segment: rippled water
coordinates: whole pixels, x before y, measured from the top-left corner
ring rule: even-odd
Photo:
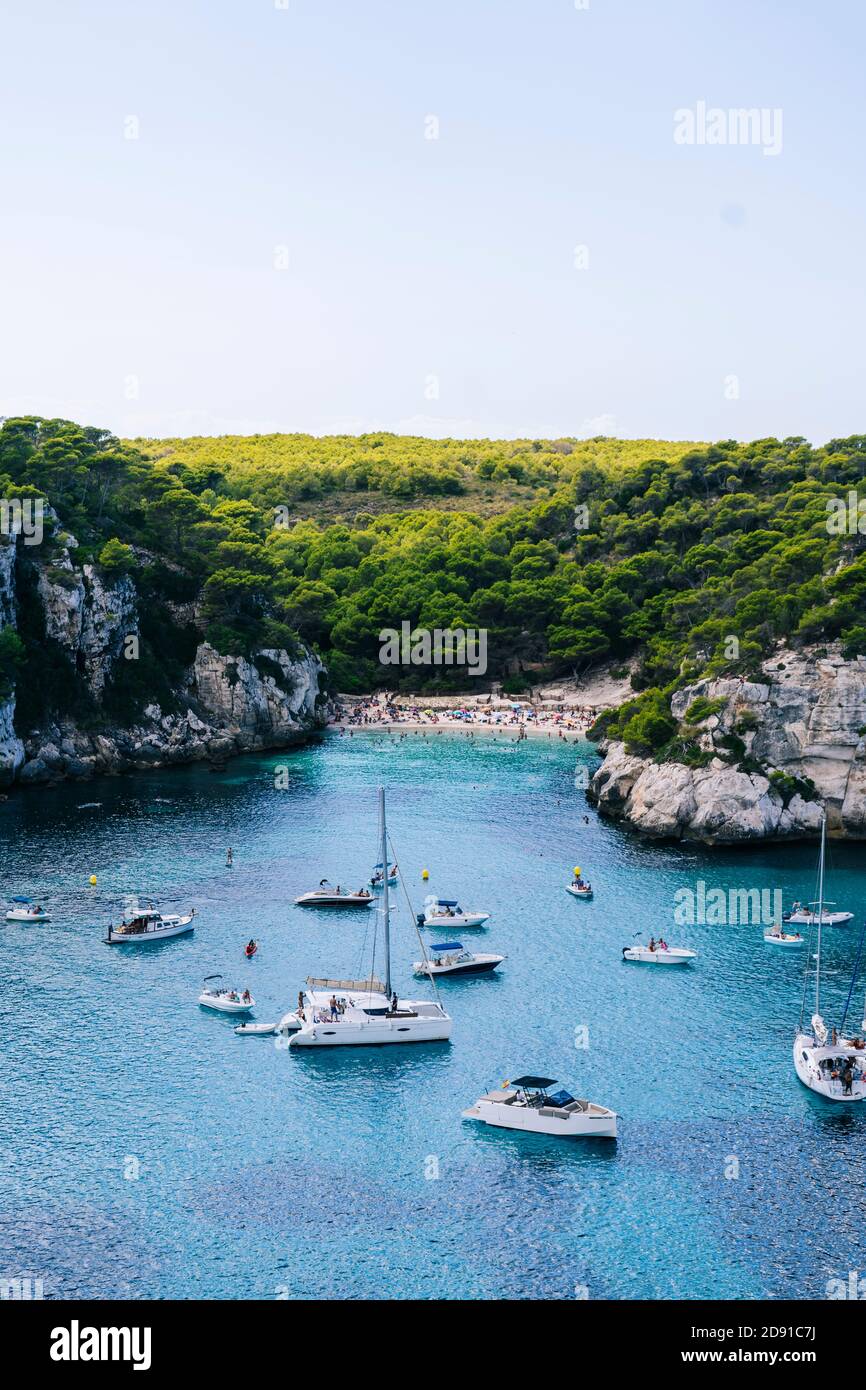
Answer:
[[[289,753],[236,761],[221,775],[197,767],[16,795],[0,807],[2,887],[51,902],[50,927],[0,926],[2,1071],[0,1086],[0,1275],[43,1277],[46,1297],[572,1297],[585,1286],[591,1298],[825,1297],[826,1279],[864,1268],[863,1111],[830,1107],[796,1082],[789,1051],[800,1007],[802,955],[764,947],[760,927],[673,927],[674,891],[702,879],[711,887],[782,887],[787,898],[813,896],[813,847],[764,847],[735,853],[643,844],[588,810],[573,773],[590,748],[551,742],[360,734]],[[451,1044],[319,1053],[275,1048],[273,1039],[234,1036],[234,1020],[207,1014],[195,1004],[202,977],[216,971],[254,991],[259,1021],[279,1017],[308,973],[353,975],[374,914],[330,916],[293,908],[292,897],[326,877],[356,887],[375,861],[377,784],[388,788],[390,829],[416,906],[429,890],[493,911],[490,929],[465,938],[509,957],[497,975],[439,985],[454,1020]],[[622,1113],[620,1143],[575,1143],[497,1132],[461,1121],[459,1109],[518,1071],[544,1072]],[[103,928],[130,890],[200,913],[194,936],[131,951],[102,945]],[[665,972],[622,964],[620,950],[642,926],[701,953],[691,970]],[[827,1015],[844,999],[860,927],[827,932]],[[833,846],[830,895],[863,919],[861,848]],[[410,971],[418,949],[401,894],[393,973],[401,993],[419,991]],[[562,888],[576,862],[597,886],[592,904],[573,901]],[[251,934],[262,944],[252,963],[241,952]],[[288,788],[275,790],[274,767],[288,767]],[[575,1047],[575,1028],[588,1026],[590,1049]],[[231,843],[236,867],[223,867]]]

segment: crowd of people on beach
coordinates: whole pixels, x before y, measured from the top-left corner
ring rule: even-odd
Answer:
[[[547,733],[549,737],[564,736],[569,733],[582,736],[600,711],[592,706],[558,704],[552,707],[550,702],[544,707],[537,703],[515,701],[504,705],[462,705],[459,700],[447,708],[433,708],[422,699],[410,703],[399,701],[387,693],[350,702],[342,701],[337,704],[333,721],[340,729],[341,734],[351,733],[357,728],[402,728],[404,732],[418,732],[469,729],[514,731],[520,739],[530,733]]]

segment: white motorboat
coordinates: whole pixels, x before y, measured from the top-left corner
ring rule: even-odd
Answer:
[[[590,900],[593,896],[593,891],[591,883],[583,878],[580,867],[575,867],[573,871],[573,879],[571,883],[566,886],[566,891],[574,897],[583,900]]]
[[[804,937],[798,933],[787,933],[778,925],[777,925],[762,934],[764,942],[771,945],[788,949],[795,949],[805,946],[806,942]]]
[[[383,885],[383,867],[381,863],[377,863],[374,867],[373,872],[369,881],[369,886],[376,890],[380,890]],[[397,864],[389,864],[388,869],[388,885],[392,887],[397,885],[399,881],[399,870]]]
[[[811,959],[806,958],[803,1003],[792,1052],[795,1071],[801,1082],[811,1090],[829,1100],[843,1103],[858,1102],[866,1099],[866,1046],[862,1038],[845,1036],[845,1013],[838,1029],[829,1030],[821,1014],[822,933],[827,920],[824,910],[824,887],[826,844],[826,815],[822,814],[819,860],[818,897],[814,919],[817,929],[817,949],[814,957],[815,967],[814,1009],[808,1030],[802,1025]],[[853,978],[848,997],[849,1004],[855,982]],[[860,954],[854,967],[855,977]]]
[[[427,960],[413,962],[414,975],[462,975],[492,972],[501,964],[505,957],[490,953],[476,953],[466,950],[460,942],[438,943],[430,947],[430,955]]]
[[[367,1046],[444,1041],[450,1037],[452,1020],[437,1000],[399,999],[391,984],[390,925],[390,896],[387,881],[383,885],[381,901],[383,936],[384,980],[309,977],[301,994],[299,1013],[302,1026],[288,1038],[288,1048],[350,1046]],[[389,863],[384,790],[379,788],[379,813],[382,864]],[[371,947],[375,956],[375,936]]]
[[[553,1092],[549,1089],[557,1084],[555,1080],[533,1076],[522,1076],[483,1096],[462,1113],[462,1118],[481,1122],[496,1127],[568,1138],[617,1138],[617,1116],[614,1111],[589,1100],[577,1099],[564,1089]]]
[[[339,884],[334,889],[326,880],[322,880],[318,888],[306,893],[295,899],[295,905],[306,907],[320,907],[342,909],[368,907],[375,901],[374,894],[363,888],[354,893],[343,889]]]
[[[815,926],[818,922],[818,915],[816,909],[820,905],[816,902],[811,904],[805,905],[794,903],[792,909],[783,913],[782,918],[785,925],[800,926]],[[821,927],[845,925],[853,919],[854,914],[850,912],[835,912],[827,910],[834,905],[825,901],[820,910]]]
[[[490,919],[490,913],[464,910],[457,900],[448,900],[429,895],[424,902],[424,912],[418,915],[418,924],[429,927],[437,927],[470,929],[483,927]]]
[[[32,899],[18,896],[10,899],[11,905],[5,915],[6,921],[21,923],[38,923],[50,921],[50,915],[41,905],[33,903]]]
[[[625,961],[636,963],[670,966],[677,966],[686,965],[698,955],[695,951],[684,948],[672,948],[665,945],[651,944],[646,946],[640,945],[622,948],[622,956]]]
[[[155,909],[149,908],[134,915],[127,921],[123,921],[116,927],[109,924],[106,944],[151,944],[157,941],[193,932],[194,928],[195,909],[191,909],[188,915],[163,914]]]
[[[205,986],[197,1001],[202,1007],[223,1013],[236,1014],[253,1013],[255,1002],[248,990],[240,992],[236,989],[215,985],[208,988],[209,982],[222,980],[222,976],[218,974],[206,977],[204,982]]]

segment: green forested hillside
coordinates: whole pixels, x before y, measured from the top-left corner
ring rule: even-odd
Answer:
[[[381,667],[377,658],[382,627],[483,627],[488,629],[489,677],[509,672],[512,690],[525,681],[515,664],[554,675],[584,670],[596,660],[640,655],[634,684],[643,694],[628,714],[633,742],[658,747],[666,734],[663,689],[705,671],[752,671],[780,636],[812,640],[840,636],[851,650],[866,650],[866,559],[863,536],[827,534],[827,501],[863,484],[866,437],[857,436],[814,449],[801,438],[698,446],[626,441],[442,442],[386,436],[323,440],[300,436],[123,443],[96,429],[31,419],[7,420],[0,431],[0,486],[8,497],[40,489],[81,544],[81,554],[112,570],[133,564],[149,600],[148,660],[135,676],[140,684],[177,656],[170,602],[201,596],[201,619],[209,639],[224,652],[291,643],[296,632],[323,652],[337,688],[358,691],[389,683],[411,688],[466,688],[465,672]]]

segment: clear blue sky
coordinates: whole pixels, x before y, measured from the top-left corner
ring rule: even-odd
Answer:
[[[437,435],[530,436],[603,433],[697,439],[802,434],[816,441],[866,429],[864,110],[862,71],[866,10],[861,0],[596,0],[581,11],[572,0],[288,0],[284,10],[265,0],[4,0],[2,24],[0,256],[0,412],[60,415],[134,434],[390,429]],[[782,108],[783,150],[776,158],[756,146],[676,145],[673,112],[697,105]],[[589,268],[575,269],[575,246],[588,246]],[[425,139],[425,119],[438,117],[439,140]],[[139,120],[139,139],[123,138],[128,116]]]

